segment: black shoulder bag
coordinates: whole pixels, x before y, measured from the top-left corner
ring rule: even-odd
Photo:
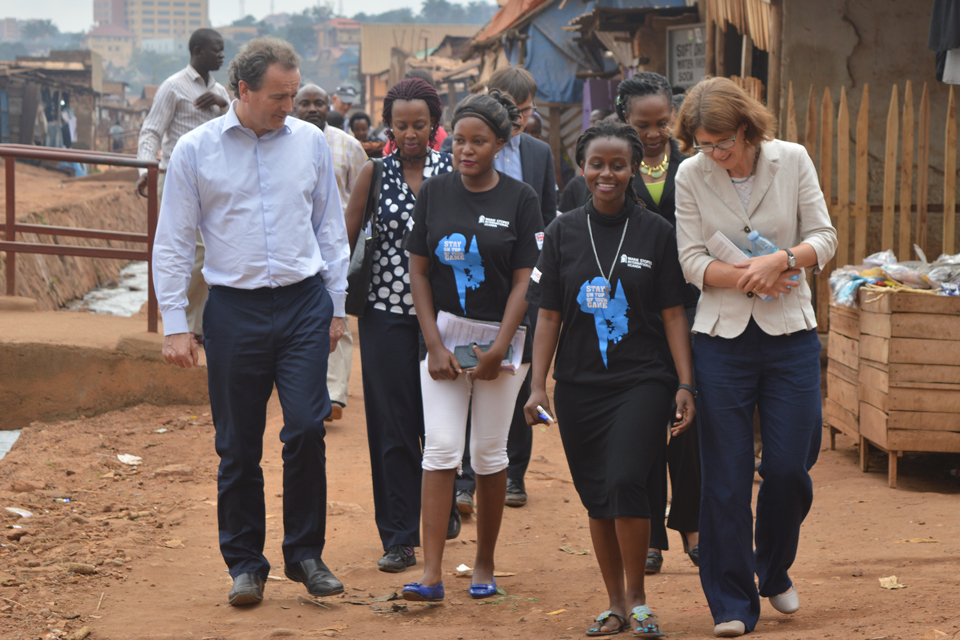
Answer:
[[[351,257],[348,273],[348,286],[345,307],[346,314],[362,318],[370,290],[373,254],[378,238],[377,222],[383,171],[383,160],[378,158],[372,160],[372,174],[360,233],[365,234],[368,223],[370,228],[370,236],[358,239]]]

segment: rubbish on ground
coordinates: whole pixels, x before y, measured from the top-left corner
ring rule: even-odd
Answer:
[[[884,589],[893,590],[906,588],[906,585],[897,582],[897,577],[895,575],[879,579],[880,587]]]
[[[559,547],[560,550],[573,555],[589,555],[590,551],[586,549],[578,550],[571,545],[566,544]]]
[[[566,609],[561,609],[545,614],[550,616],[557,615],[566,611]]]
[[[909,538],[909,539],[894,541],[898,544],[910,543],[914,544],[935,543],[939,543],[940,541],[935,539],[929,538]]]
[[[13,513],[25,518],[33,515],[32,513],[26,510],[14,507],[7,507],[6,510]]]
[[[117,454],[117,458],[122,464],[133,466],[138,465],[142,463],[142,459],[141,457],[128,454]]]
[[[159,428],[154,431],[155,433],[160,434],[167,433],[168,431],[168,429],[164,428]]]

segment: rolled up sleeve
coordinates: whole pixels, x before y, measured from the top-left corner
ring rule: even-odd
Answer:
[[[679,166],[675,180],[676,190],[676,204],[677,238],[680,263],[686,280],[703,291],[704,274],[708,265],[715,259],[709,255],[705,243],[702,225],[702,216],[689,182],[691,178],[689,167],[692,163],[684,163]]]
[[[196,158],[192,156],[193,148],[178,145],[174,150],[168,165],[153,249],[153,273],[159,307],[163,320],[164,336],[189,332],[186,316],[186,309],[188,304],[187,291],[190,283],[196,248],[196,232],[200,218],[200,204],[197,186]]]
[[[813,162],[807,154],[802,153],[799,160],[798,206],[797,212],[801,242],[809,244],[816,252],[818,264],[815,273],[819,273],[825,268],[836,252],[838,241],[836,231],[832,224],[823,194],[821,190]]]
[[[344,317],[350,252],[345,222],[330,151],[324,140],[318,147],[318,178],[316,187],[313,192],[313,205],[312,222],[324,264],[320,271],[322,279],[332,299],[335,317]]]

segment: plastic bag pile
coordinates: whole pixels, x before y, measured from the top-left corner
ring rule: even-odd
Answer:
[[[863,265],[847,266],[834,270],[830,277],[830,285],[833,299],[836,303],[850,307],[856,307],[857,292],[860,287],[868,284],[880,286],[905,286],[910,288],[931,290],[939,295],[960,296],[960,253],[951,256],[943,254],[933,263],[928,262],[923,252],[916,244],[914,249],[921,260],[898,262],[893,251],[888,250],[874,254],[865,259]]]

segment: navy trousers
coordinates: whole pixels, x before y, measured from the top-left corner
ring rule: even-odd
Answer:
[[[266,580],[270,566],[263,554],[265,538],[264,480],[261,465],[267,402],[276,384],[285,422],[279,436],[283,444],[283,556],[286,564],[321,557],[325,540],[326,493],[324,418],[332,412],[326,384],[326,371],[329,352],[329,330],[333,309],[331,298],[318,275],[286,287],[243,290],[217,286],[211,287],[203,318],[211,410],[216,431],[215,446],[221,460],[218,475],[218,516],[220,549],[232,577],[253,571]]]
[[[792,583],[788,571],[796,558],[800,527],[811,506],[813,493],[809,471],[818,458],[822,432],[819,352],[822,347],[814,330],[779,336],[767,335],[752,319],[743,333],[732,340],[698,333],[694,345],[694,364],[697,382],[702,480],[699,553],[701,583],[716,624],[739,619],[752,631],[760,615],[760,598],[787,592]],[[759,412],[763,450],[755,527],[751,505],[754,473],[753,418],[755,407]],[[753,576],[759,577],[759,592]]]
[[[419,546],[419,526],[421,504],[422,452],[424,437],[424,419],[419,366],[419,326],[416,316],[397,314],[374,309],[371,302],[358,322],[367,430],[372,475],[376,522],[384,550],[396,544]]]

